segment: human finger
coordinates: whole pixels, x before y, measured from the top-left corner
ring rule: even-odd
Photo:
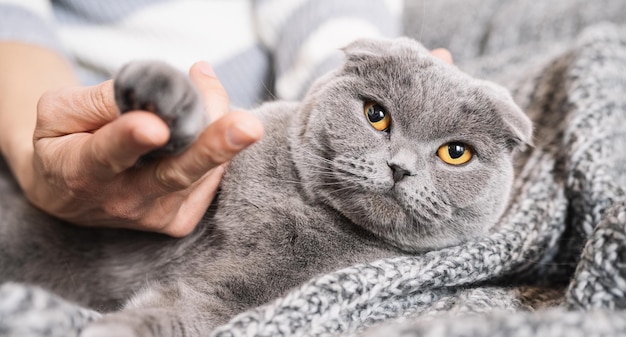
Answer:
[[[157,116],[152,113],[140,111],[127,113],[110,123],[97,130],[85,143],[81,150],[82,169],[88,174],[101,179],[109,179],[115,175],[133,166],[139,157],[154,149],[161,147],[169,140],[169,127]]]
[[[259,119],[249,113],[241,111],[236,111],[227,114],[209,125],[189,149],[180,155],[175,157],[167,158],[154,167],[154,175],[153,179],[156,183],[157,193],[166,193],[187,188],[211,169],[229,160],[246,147],[260,139],[263,133],[263,126]]]
[[[55,137],[80,132],[91,132],[116,119],[120,115],[114,99],[113,82],[109,80],[95,86],[85,87],[69,87],[55,90],[44,93],[38,103],[37,125],[34,136],[37,139],[48,137]]]
[[[204,105],[205,110],[209,115],[211,122],[218,120],[222,116],[229,111],[230,106],[228,94],[216,75],[210,64],[204,61],[201,61],[196,63],[190,68],[189,75],[192,82],[198,90]]]
[[[175,237],[183,237],[189,234],[196,226],[204,214],[214,198],[223,175],[225,165],[219,165],[204,176],[200,180],[185,199],[173,220],[167,226],[160,230],[160,233]]]
[[[448,50],[444,48],[438,48],[431,51],[431,53],[436,57],[444,61],[449,64],[454,64],[452,55],[449,50]]]

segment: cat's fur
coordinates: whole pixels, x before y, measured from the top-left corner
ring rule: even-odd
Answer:
[[[229,166],[218,197],[194,232],[181,240],[155,234],[109,229],[85,229],[63,224],[33,210],[20,196],[2,202],[0,234],[0,280],[38,284],[71,300],[104,312],[125,308],[104,316],[87,327],[81,336],[201,336],[245,309],[265,303],[315,275],[354,264],[406,253],[417,253],[457,244],[483,234],[495,223],[505,207],[512,182],[512,153],[520,146],[531,141],[531,124],[505,91],[493,84],[475,80],[437,59],[414,40],[402,39],[390,41],[359,41],[345,48],[346,62],[342,68],[317,81],[301,103],[276,102],[263,105],[254,112],[263,120],[266,130],[263,140],[237,156]],[[156,64],[135,64],[119,74],[116,85],[119,106],[150,108],[164,115],[184,103],[185,108],[166,120],[171,123],[174,153],[190,141],[189,131],[200,102],[188,84],[177,84],[182,77]],[[475,155],[466,165],[452,166],[441,161],[436,155],[438,147],[454,140],[472,145]],[[369,124],[362,109],[366,101],[376,101],[391,114],[391,126],[387,132],[378,131]],[[164,84],[138,95],[142,85],[159,82]]]

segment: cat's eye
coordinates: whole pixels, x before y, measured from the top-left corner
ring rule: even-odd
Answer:
[[[366,117],[368,121],[376,130],[386,132],[388,131],[391,123],[391,119],[389,114],[382,106],[375,102],[371,101],[364,104],[364,112]]]
[[[451,142],[440,146],[437,152],[438,157],[444,162],[451,165],[459,165],[464,164],[468,162],[472,159],[473,155],[472,151],[469,145],[459,142]]]

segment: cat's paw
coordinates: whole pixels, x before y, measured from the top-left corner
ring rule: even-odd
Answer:
[[[108,314],[86,326],[81,332],[80,337],[160,337],[187,336],[185,332],[187,328],[192,329],[194,327],[185,327],[183,323],[179,321],[176,312],[166,309],[159,309],[151,308],[149,309],[139,309],[125,310]]]
[[[187,148],[197,137],[208,124],[208,116],[204,111],[202,102],[197,91],[187,76],[168,65],[157,61],[137,61],[125,65],[114,78],[114,85],[115,99],[121,113],[139,110],[150,111],[161,117],[168,125],[170,129],[170,139],[165,146],[146,155],[143,160],[178,154]]]

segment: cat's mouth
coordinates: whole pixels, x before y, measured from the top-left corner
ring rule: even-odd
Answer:
[[[451,218],[452,214],[452,208],[446,200],[435,190],[429,187],[425,184],[421,184],[413,183],[407,180],[394,182],[390,191],[391,197],[398,202],[408,215],[419,223],[430,224]]]

